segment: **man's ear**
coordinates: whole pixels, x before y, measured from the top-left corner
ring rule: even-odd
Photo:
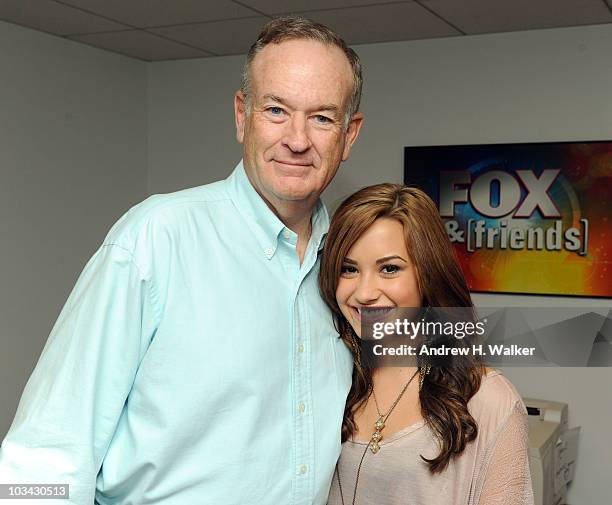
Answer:
[[[235,93],[234,98],[234,108],[235,116],[236,136],[237,140],[241,145],[244,140],[244,132],[246,117],[246,101],[245,97],[240,90]]]
[[[364,117],[361,112],[356,112],[352,117],[349,124],[346,135],[344,147],[342,157],[342,161],[346,161],[349,157],[350,151],[354,143],[359,135],[362,125]]]

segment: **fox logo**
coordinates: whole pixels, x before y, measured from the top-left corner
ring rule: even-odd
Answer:
[[[544,169],[538,177],[532,170],[516,170],[515,175],[499,170],[491,170],[480,175],[472,182],[470,172],[466,170],[456,171],[441,171],[440,176],[440,213],[442,217],[453,217],[455,204],[470,202],[473,208],[482,215],[491,218],[499,218],[512,215],[513,218],[529,218],[538,208],[543,218],[559,218],[561,214],[548,192],[560,173],[560,169]]]

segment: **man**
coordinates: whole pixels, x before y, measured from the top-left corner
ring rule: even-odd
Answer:
[[[351,376],[351,356],[337,336],[317,288],[318,256],[329,220],[319,198],[358,137],[363,116],[358,112],[362,74],[357,56],[329,28],[291,16],[269,22],[248,54],[241,90],[234,95],[237,138],[243,145],[244,158],[227,180],[145,200],[120,218],[85,268],[60,315],[25,390],[14,421],[0,451],[0,483],[70,483],[70,503],[83,504],[112,504],[217,505],[325,503],[340,445],[340,425]]]

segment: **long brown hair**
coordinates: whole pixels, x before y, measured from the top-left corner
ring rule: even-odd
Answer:
[[[356,431],[354,413],[367,402],[372,386],[372,370],[362,365],[358,359],[359,347],[357,337],[349,323],[343,316],[336,300],[336,291],[344,260],[352,246],[378,218],[393,218],[402,224],[407,251],[415,268],[423,306],[440,307],[473,307],[466,281],[460,268],[435,204],[423,191],[412,187],[388,183],[365,187],[344,200],[334,214],[324,247],[319,278],[321,294],[333,313],[336,328],[355,358],[352,386],[347,399],[342,428],[342,442],[348,440]],[[422,458],[427,462],[432,473],[444,471],[451,459],[460,454],[477,435],[477,425],[467,408],[468,401],[479,389],[484,368],[475,358],[467,356],[455,356],[450,367],[433,367],[425,379],[419,393],[422,416],[439,441],[441,451],[437,457],[430,459]]]

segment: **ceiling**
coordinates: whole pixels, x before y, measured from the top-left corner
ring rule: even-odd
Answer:
[[[612,0],[411,0],[397,1],[375,0],[0,0],[0,19],[110,51],[147,61],[155,61],[245,54],[266,21],[281,14],[296,13],[328,25],[335,30],[351,45],[381,42],[408,40],[596,24],[612,23]]]

